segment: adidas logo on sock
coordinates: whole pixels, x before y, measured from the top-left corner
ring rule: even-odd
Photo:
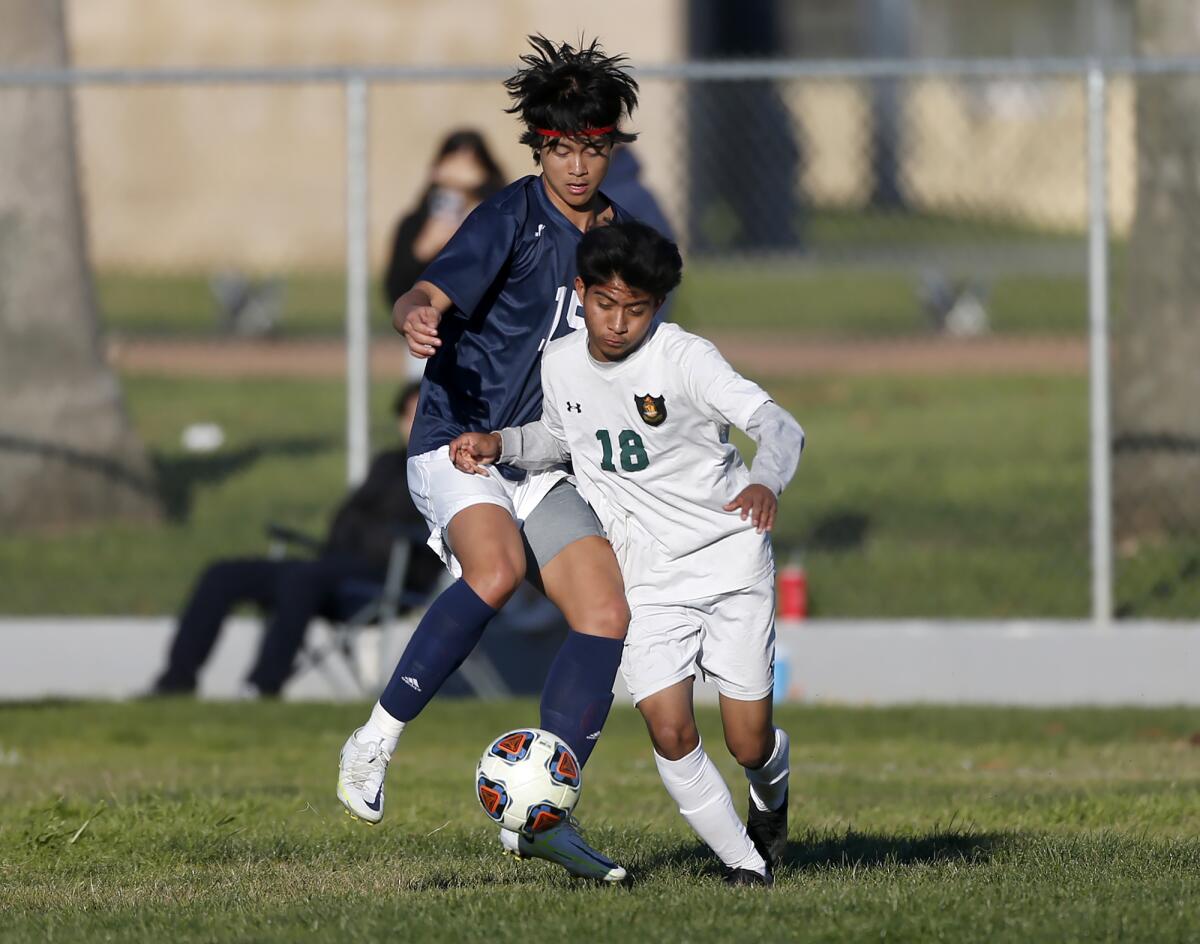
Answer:
[[[417,692],[421,692],[422,691],[418,681],[412,677],[405,676],[401,680],[404,682]]]
[[[596,731],[586,736],[586,740],[596,740],[600,737],[601,733],[600,731]]]

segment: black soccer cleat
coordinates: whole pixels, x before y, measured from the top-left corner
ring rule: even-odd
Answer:
[[[784,800],[777,811],[760,811],[755,803],[752,794],[748,799],[747,831],[756,849],[772,869],[780,864],[786,851],[787,842],[788,792],[785,792]]]
[[[729,869],[724,876],[724,883],[733,886],[765,886],[769,887],[773,885],[773,876],[769,868],[765,875],[753,870],[752,869]]]

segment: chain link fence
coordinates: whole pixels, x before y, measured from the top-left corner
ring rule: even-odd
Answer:
[[[934,69],[836,64],[688,65],[642,70],[642,105],[634,119],[639,169],[684,250],[684,281],[672,317],[712,340],[802,421],[810,447],[795,483],[784,498],[776,543],[779,558],[803,562],[809,576],[811,612],[824,618],[1086,618],[1096,614],[1093,472],[1089,464],[1089,104],[1084,64],[988,64]],[[88,241],[112,361],[174,501],[169,545],[192,547],[170,569],[159,550],[147,566],[167,584],[151,610],[170,609],[203,556],[255,550],[258,521],[290,515],[318,528],[340,491],[347,298],[370,304],[372,445],[385,445],[392,435],[385,404],[408,370],[379,283],[396,220],[422,197],[434,151],[445,132],[468,126],[484,134],[509,178],[534,171],[497,81],[506,71],[364,73],[366,122],[348,121],[343,74],[85,76],[76,89],[80,178]],[[1194,368],[1149,391],[1161,353],[1199,354],[1188,247],[1195,247],[1195,213],[1170,217],[1181,241],[1149,238],[1163,225],[1144,204],[1188,206],[1194,178],[1164,189],[1175,164],[1146,160],[1164,144],[1183,159],[1191,139],[1174,133],[1200,78],[1119,70],[1109,76],[1105,113],[1113,368],[1113,609],[1120,616],[1196,619],[1200,614]],[[347,285],[347,138],[365,145],[364,219],[371,282]],[[187,454],[183,429],[224,416],[226,442],[205,454]],[[0,107],[17,107],[27,90],[0,76]],[[1177,102],[1177,115],[1146,116],[1146,100]],[[119,596],[101,594],[80,607],[120,609]]]

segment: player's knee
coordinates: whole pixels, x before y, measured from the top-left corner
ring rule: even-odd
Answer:
[[[593,607],[589,608],[587,624],[580,628],[590,635],[616,639],[624,638],[628,629],[631,614],[624,596],[615,595],[609,599],[602,601]]]
[[[497,609],[504,605],[516,591],[525,576],[525,568],[524,561],[501,557],[464,572],[464,579],[477,595],[489,605]]]
[[[740,766],[749,769],[756,769],[761,767],[770,759],[774,746],[774,738],[756,735],[732,737],[726,737],[727,746],[731,754]]]
[[[663,721],[655,722],[650,725],[651,736],[656,752],[662,757],[668,760],[678,760],[693,752],[699,744],[699,734],[693,722],[689,721]]]

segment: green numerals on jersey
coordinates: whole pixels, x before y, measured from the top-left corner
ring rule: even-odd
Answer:
[[[622,471],[636,472],[646,468],[650,464],[642,438],[633,430],[627,429],[621,431],[618,437],[620,452],[619,459]],[[617,470],[613,463],[613,446],[609,431],[605,430],[597,430],[595,435],[602,445],[601,469],[612,473]]]

